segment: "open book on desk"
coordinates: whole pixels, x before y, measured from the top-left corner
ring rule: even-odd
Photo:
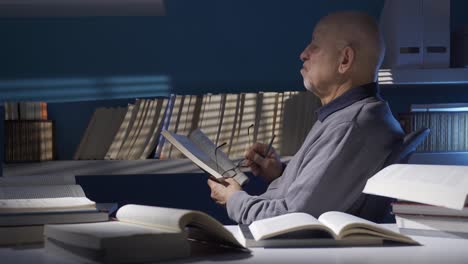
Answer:
[[[197,211],[138,205],[126,205],[117,210],[116,221],[93,223],[57,225],[46,225],[44,233],[46,240],[46,250],[61,254],[66,254],[83,259],[109,263],[122,262],[148,262],[187,257],[191,255],[193,249],[198,247],[192,247],[197,241],[209,244],[222,245],[234,248],[243,249],[242,245],[238,242],[232,233],[225,229],[223,225],[207,214]]]
[[[216,150],[216,146],[199,128],[190,133],[188,137],[170,132],[166,130],[162,131],[162,135],[173,145],[187,157],[202,169],[210,174],[215,178],[220,180],[223,179],[223,173],[234,170],[236,174],[232,179],[236,180],[241,186],[248,182],[248,177],[242,172],[237,167],[221,149]]]
[[[322,214],[318,219],[306,213],[292,213],[265,219],[255,221],[249,225],[240,225],[238,233],[234,233],[239,241],[246,247],[294,247],[317,246],[352,246],[379,245],[385,241],[391,241],[412,244],[419,244],[409,237],[377,224],[355,216],[341,212],[330,211]]]

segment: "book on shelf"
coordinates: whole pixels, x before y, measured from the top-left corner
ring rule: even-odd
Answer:
[[[92,201],[87,198],[81,186],[76,184],[74,177],[29,176],[17,176],[13,177],[7,177],[0,179],[0,245],[12,245],[35,242],[38,243],[43,241],[42,232],[44,224],[55,223],[59,224],[64,223],[93,222],[104,221],[108,220],[108,210],[99,207]]]
[[[44,232],[46,238],[45,251],[66,252],[80,258],[110,263],[121,262],[151,262],[169,259],[187,257],[191,255],[193,249],[190,241],[195,240],[209,242],[213,244],[219,244],[236,248],[244,248],[227,229],[215,219],[204,213],[197,211],[138,205],[125,205],[116,212],[116,221],[96,223],[54,225],[46,225]]]
[[[147,140],[145,144],[143,144],[144,148],[140,155],[139,159],[147,159],[151,152],[155,150],[159,142],[160,136],[161,131],[163,126],[163,121],[166,115],[168,103],[169,100],[166,98],[159,98],[156,103],[154,115],[151,125],[149,127],[149,132],[147,136]]]
[[[168,113],[169,115],[163,126],[163,130],[175,131],[173,132],[179,134],[178,129],[180,125],[180,120],[183,115],[183,107],[185,100],[185,95],[172,95],[171,100],[170,110]],[[166,141],[166,137],[162,136],[163,140],[162,139],[159,147],[158,145],[158,155],[159,159],[164,159],[175,158],[179,156],[180,152],[174,148],[172,144],[168,144]]]
[[[223,96],[223,115],[221,127],[220,132],[218,136],[218,142],[222,143],[227,141],[227,147],[225,150],[228,156],[232,157],[231,151],[233,144],[235,136],[236,129],[238,125],[238,121],[240,108],[240,94],[227,94]]]
[[[133,110],[135,106],[136,105],[130,104],[128,104],[126,108],[126,112],[124,117],[121,123],[105,156],[104,159],[109,160],[115,160],[123,143],[127,137],[129,129],[132,125],[134,120],[134,115],[136,114]]]
[[[162,135],[174,146],[195,164],[218,180],[222,181],[225,176],[230,176],[241,185],[242,185],[248,182],[248,178],[221,149],[217,149],[217,147],[200,129],[196,129],[187,136],[176,134],[166,130],[162,131]]]
[[[122,160],[128,159],[132,150],[134,144],[140,132],[146,117],[150,103],[150,100],[144,99],[137,99],[135,106],[134,111],[137,110],[136,116],[132,126],[129,129],[129,133],[126,139],[122,145],[117,156],[117,159]]]
[[[385,241],[391,241],[412,244],[419,244],[409,237],[401,234],[393,230],[364,219],[342,212],[331,211],[322,214],[318,219],[306,213],[291,213],[270,218],[255,221],[249,225],[240,225],[238,238],[245,247],[293,247],[316,246],[347,246],[370,245],[377,245],[381,244]]]
[[[257,93],[241,93],[239,101],[239,109],[238,113],[237,124],[235,128],[234,134],[232,138],[231,143],[228,148],[229,153],[230,157],[236,158],[243,157],[245,152],[249,145],[254,143],[255,133],[259,129],[255,130],[255,124],[260,120],[256,120],[261,116],[261,113],[257,113],[257,109],[262,108],[257,106],[258,101],[259,102]]]
[[[54,122],[50,120],[5,120],[5,161],[8,162],[44,161],[54,159]]]
[[[48,120],[47,107],[47,103],[38,101],[24,101],[16,102],[12,101],[8,101],[4,103],[5,113],[5,120]]]

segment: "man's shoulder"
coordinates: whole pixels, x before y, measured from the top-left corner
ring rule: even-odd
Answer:
[[[372,98],[363,102],[363,103],[359,112],[355,117],[355,121],[360,128],[367,129],[371,129],[377,131],[386,131],[390,132],[394,134],[403,134],[403,131],[398,121],[395,119],[387,102],[376,98]]]

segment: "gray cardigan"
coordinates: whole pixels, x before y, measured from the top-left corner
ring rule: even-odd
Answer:
[[[289,163],[281,176],[275,180],[271,182],[266,192],[259,196],[252,196],[243,191],[239,191],[233,194],[227,202],[227,211],[230,218],[238,223],[247,224],[260,219],[267,218],[291,212],[305,212],[317,217],[324,212],[332,210],[339,211],[347,211],[358,198],[368,178],[381,169],[386,159],[394,148],[401,144],[404,134],[400,126],[393,116],[386,102],[381,100],[377,93],[369,97],[362,98],[358,97],[353,99],[348,96],[344,105],[329,107],[319,114],[319,119],[312,128],[300,149]]]

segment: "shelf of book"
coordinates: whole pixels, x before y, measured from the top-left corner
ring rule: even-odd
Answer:
[[[3,171],[4,176],[40,175],[55,175],[60,176],[73,175],[120,175],[143,174],[179,174],[204,173],[190,159],[170,159],[166,160],[148,159],[146,160],[70,160],[50,161],[30,163],[18,163],[4,164]],[[282,157],[282,162],[287,163],[292,157]]]
[[[384,85],[416,85],[423,84],[427,85],[434,84],[464,84],[468,83],[468,68],[450,68],[424,69],[380,69],[378,74],[378,78],[379,84]]]

